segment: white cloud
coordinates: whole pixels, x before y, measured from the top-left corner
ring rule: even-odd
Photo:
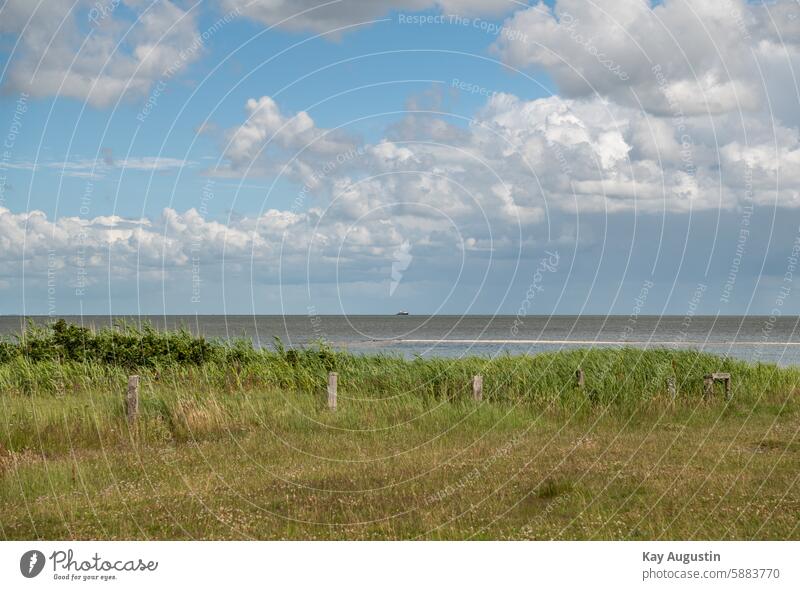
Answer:
[[[113,165],[120,168],[144,171],[159,171],[182,168],[190,164],[187,160],[167,157],[154,157],[133,157],[120,160],[114,161]]]
[[[302,111],[292,116],[283,115],[276,103],[270,96],[264,96],[258,99],[249,99],[246,104],[247,120],[240,126],[227,132],[228,143],[225,149],[225,156],[235,168],[247,167],[270,150],[283,150],[292,153],[304,152],[306,156],[333,156],[346,150],[353,145],[351,140],[339,134],[318,128],[313,120],[306,112]],[[302,165],[302,158],[298,165]]]
[[[274,283],[280,281],[303,282],[305,266],[310,265],[316,279],[333,280],[336,270],[341,268],[348,282],[356,276],[378,276],[381,281],[397,247],[407,239],[415,240],[419,245],[427,242],[419,237],[432,226],[425,223],[425,230],[415,230],[411,224],[399,231],[402,221],[387,228],[373,218],[369,223],[353,224],[315,211],[299,214],[271,209],[256,217],[243,217],[227,224],[204,218],[194,209],[183,212],[165,208],[159,219],[130,219],[114,216],[90,218],[64,217],[51,221],[42,210],[16,214],[0,206],[0,280],[19,277],[23,272],[32,279],[43,275],[49,267],[59,269],[62,283],[74,288],[81,282],[93,283],[102,282],[110,269],[112,281],[123,281],[138,277],[143,280],[164,280],[163,271],[175,276],[191,272],[193,265],[200,264],[207,270],[217,267],[242,272],[252,263],[256,269],[258,282]]]
[[[19,38],[10,60],[10,67],[5,85],[16,90],[27,92],[36,97],[63,96],[85,101],[97,107],[109,106],[124,95],[146,95],[155,81],[183,70],[186,65],[198,57],[198,51],[188,51],[196,45],[197,34],[195,17],[168,0],[152,3],[141,0],[127,0],[115,9],[108,3],[106,17],[90,19],[92,7],[66,0],[39,2],[24,0],[8,0],[0,9],[0,33],[11,33]],[[136,13],[134,22],[120,17],[123,7]]]
[[[130,157],[121,159],[114,159],[110,156],[105,156],[101,159],[78,158],[66,161],[45,161],[37,163],[29,161],[13,161],[4,163],[5,167],[15,169],[27,170],[35,172],[44,169],[53,170],[67,176],[98,179],[105,177],[112,169],[149,172],[162,172],[170,170],[177,170],[194,164],[193,162],[183,159],[159,156]]]
[[[541,3],[516,13],[504,23],[507,29],[525,35],[502,35],[492,48],[507,62],[517,67],[543,67],[553,76],[563,96],[582,97],[597,93],[627,105],[642,106],[650,112],[669,116],[679,111],[687,115],[761,109],[764,90],[759,71],[760,61],[773,59],[777,53],[783,59],[796,59],[800,27],[790,15],[797,11],[796,3],[786,0],[777,3],[750,4],[742,0],[667,0],[654,6],[644,0],[598,0],[589,4],[579,0],[558,0],[552,9]]]
[[[456,127],[442,118],[409,116],[410,122],[397,125],[402,138],[355,146],[354,140],[334,142],[305,114],[286,118],[270,98],[248,101],[249,121],[229,132],[233,149],[231,158],[273,175],[283,163],[297,157],[285,174],[311,187],[300,205],[350,222],[390,207],[396,217],[402,208],[412,208],[414,218],[440,215],[439,223],[449,218],[469,237],[485,237],[489,232],[509,236],[519,227],[542,222],[546,209],[569,212],[624,211],[654,212],[736,208],[750,201],[794,207],[798,204],[793,181],[800,172],[800,136],[796,129],[765,120],[757,113],[668,119],[598,98],[564,99],[555,97],[526,101],[509,94],[494,94],[468,127]],[[280,159],[268,146],[280,146]],[[783,188],[775,192],[779,175]]]
[[[587,211],[593,210],[679,211],[721,208],[729,210],[745,205],[749,201],[792,207],[798,206],[795,179],[800,171],[800,136],[797,130],[765,121],[755,112],[746,118],[734,113],[716,116],[713,122],[704,117],[685,118],[680,126],[633,108],[616,105],[598,99],[582,100],[552,98],[526,102],[497,98],[483,112],[484,122],[512,141],[537,172],[550,206]],[[512,168],[504,178],[512,178],[515,172]],[[747,187],[744,179],[746,174],[751,176]],[[779,176],[782,188],[777,191]]]

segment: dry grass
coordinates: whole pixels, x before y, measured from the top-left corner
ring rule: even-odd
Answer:
[[[178,388],[176,375],[143,379],[141,422],[134,432],[127,428],[120,404],[124,382],[110,391],[104,379],[84,381],[76,391],[67,379],[67,393],[0,395],[0,537],[7,539],[667,539],[799,539],[800,403],[793,387],[768,387],[736,397],[732,402],[685,397],[673,402],[661,396],[643,396],[639,403],[619,404],[533,402],[500,398],[481,404],[438,396],[372,397],[358,402],[341,395],[339,412],[325,410],[322,390],[306,392],[252,384],[223,389],[185,373]]]

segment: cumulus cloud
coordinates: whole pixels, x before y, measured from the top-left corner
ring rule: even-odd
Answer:
[[[227,226],[215,221],[205,219],[193,208],[181,214],[171,209],[165,209],[160,219],[133,219],[116,216],[103,216],[92,218],[66,217],[50,220],[44,212],[35,210],[27,213],[13,213],[7,209],[0,207],[0,250],[5,272],[14,274],[24,259],[28,265],[41,266],[41,261],[46,261],[49,253],[55,253],[62,266],[92,270],[102,269],[112,265],[117,276],[131,276],[139,269],[175,268],[186,267],[194,256],[204,255],[207,260],[220,260],[224,249],[233,260],[239,260],[253,250],[266,257],[272,251],[261,234],[266,236],[290,225],[294,219],[292,215],[269,211],[258,220],[244,219],[237,223]]]
[[[766,121],[755,113],[745,118],[737,113],[718,115],[713,121],[703,117],[665,120],[637,109],[608,103],[600,99],[544,99],[526,102],[495,97],[483,115],[487,122],[513,141],[535,169],[545,171],[539,177],[551,206],[582,211],[592,210],[653,212],[716,209],[734,210],[749,204],[771,204],[787,207],[798,207],[797,177],[800,136],[797,129]]]
[[[719,114],[713,118],[684,116],[666,118],[596,97],[569,99],[554,97],[526,101],[509,94],[494,94],[467,127],[441,117],[411,115],[391,128],[394,136],[372,144],[356,145],[355,140],[333,142],[305,113],[292,117],[284,116],[271,98],[248,101],[249,121],[229,132],[231,161],[245,163],[255,169],[280,168],[270,144],[282,147],[282,161],[294,161],[285,173],[314,190],[303,191],[303,206],[327,207],[329,213],[352,221],[384,207],[416,207],[415,216],[442,215],[468,231],[487,232],[489,227],[503,235],[511,235],[516,228],[541,222],[548,208],[568,212],[624,211],[653,212],[736,208],[749,203],[771,203],[796,207],[798,195],[791,180],[798,174],[799,138],[797,129],[766,120],[754,112],[745,117],[737,113]]]
[[[247,118],[245,122],[227,133],[228,141],[224,151],[225,157],[233,167],[239,169],[253,166],[260,159],[277,151],[294,154],[303,153],[296,165],[302,166],[306,158],[317,156],[334,156],[352,147],[353,141],[342,134],[317,127],[313,119],[304,110],[291,116],[282,113],[276,102],[270,96],[264,96],[258,99],[249,99],[246,104]]]
[[[255,281],[273,284],[279,282],[304,282],[306,268],[310,269],[314,281],[333,281],[337,272],[342,272],[346,283],[368,278],[388,281],[388,270],[397,248],[410,239],[416,244],[418,257],[425,250],[441,252],[444,247],[452,248],[453,238],[434,221],[420,223],[411,216],[400,215],[390,222],[389,210],[359,224],[317,211],[295,213],[273,209],[256,216],[247,216],[225,223],[203,217],[195,208],[182,212],[167,208],[158,219],[137,219],[109,216],[91,218],[65,217],[50,220],[43,211],[16,213],[0,207],[0,280],[18,278],[23,272],[33,280],[51,269],[58,269],[62,283],[74,288],[101,282],[110,273],[113,281],[165,279],[165,273],[175,277],[192,272],[194,266],[232,270],[243,273],[251,265],[256,270]]]
[[[198,57],[195,16],[169,0],[153,3],[140,0],[126,0],[118,5],[110,4],[104,6],[104,11],[68,0],[33,2],[26,0],[8,0],[0,9],[0,33],[15,35],[18,41],[10,58],[10,66],[5,85],[15,90],[27,92],[33,96],[65,96],[88,102],[95,107],[106,107],[125,95],[147,95],[156,79],[182,71],[186,65]],[[120,15],[131,10],[135,16],[131,21]]]
[[[623,104],[640,106],[652,113],[668,116],[678,111],[687,115],[720,113],[761,109],[764,90],[759,69],[762,61],[774,59],[776,54],[796,61],[800,29],[795,18],[790,18],[797,10],[795,2],[753,4],[740,0],[668,0],[654,5],[644,0],[599,0],[590,4],[577,0],[558,0],[552,8],[541,3],[516,13],[505,22],[506,31],[520,34],[502,34],[492,49],[506,62],[517,67],[543,67],[553,76],[562,95],[572,97],[600,94]]]

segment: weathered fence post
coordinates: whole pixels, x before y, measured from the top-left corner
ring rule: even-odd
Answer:
[[[667,386],[668,394],[673,401],[677,395],[676,382],[674,377],[667,377]]]
[[[708,374],[704,376],[704,395],[707,397],[711,397],[713,393],[713,385],[714,381],[712,375]]]
[[[731,379],[730,373],[716,372],[704,375],[704,385],[705,393],[708,397],[713,394],[714,383],[718,381],[724,382],[725,396],[726,400],[730,399],[732,394]]]
[[[712,374],[712,378],[715,382],[718,381],[723,381],[725,394],[726,399],[730,399],[731,391],[731,378],[730,373],[717,372]]]
[[[332,410],[336,410],[337,406],[337,395],[338,373],[334,372],[329,372],[328,377],[328,385],[327,389],[328,397],[328,407]]]
[[[483,396],[483,380],[482,375],[473,375],[472,385],[473,399],[476,401],[481,401]]]
[[[132,375],[128,377],[128,383],[126,399],[126,413],[129,424],[133,425],[136,421],[138,415],[139,401],[139,375]]]
[[[584,372],[582,369],[578,369],[575,373],[576,381],[576,386],[580,388],[584,388],[585,379]]]

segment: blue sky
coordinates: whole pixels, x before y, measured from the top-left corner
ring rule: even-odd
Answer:
[[[797,64],[800,12],[794,3],[600,1],[591,6],[572,0],[543,4],[485,0],[272,3],[229,0],[218,2],[50,2],[47,7],[9,0],[0,9],[1,103],[0,133],[6,143],[0,164],[0,313],[392,313],[401,308],[418,313],[649,313],[796,314],[793,252],[800,225]]]

